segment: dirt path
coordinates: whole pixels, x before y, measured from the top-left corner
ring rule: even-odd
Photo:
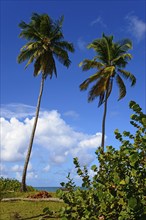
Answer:
[[[50,201],[53,202],[51,201],[56,202],[62,202],[64,201],[58,198],[40,198],[36,199],[32,198],[25,198],[17,197],[15,198],[4,198],[0,201],[2,202],[13,201],[33,201],[37,202],[38,200],[38,202],[43,201]]]

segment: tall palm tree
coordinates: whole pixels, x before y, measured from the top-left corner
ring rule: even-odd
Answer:
[[[114,78],[119,88],[119,100],[123,98],[126,94],[126,87],[122,78],[129,79],[132,87],[136,83],[136,79],[134,75],[124,69],[128,63],[129,59],[131,61],[132,55],[126,51],[132,48],[132,43],[129,39],[125,39],[119,42],[113,42],[113,36],[107,36],[103,34],[102,38],[94,40],[91,44],[89,44],[87,48],[91,48],[96,52],[96,56],[92,60],[86,59],[78,65],[81,66],[83,71],[87,71],[93,68],[97,69],[96,70],[95,74],[86,79],[80,86],[80,90],[86,90],[90,84],[94,83],[89,92],[88,101],[90,102],[94,100],[95,98],[99,97],[98,107],[104,103],[104,111],[102,123],[102,137],[101,144],[102,150],[104,153],[105,126],[105,124],[107,109],[107,105],[108,99],[111,93],[113,84]]]
[[[23,21],[19,24],[20,29],[21,27],[21,32],[19,36],[21,38],[23,38],[28,41],[21,49],[21,51],[18,57],[18,63],[23,63],[21,62],[27,61],[26,68],[32,63],[34,63],[34,76],[38,76],[41,72],[41,81],[40,90],[38,98],[38,101],[36,109],[36,113],[29,145],[27,154],[24,166],[22,177],[21,191],[27,191],[26,184],[26,177],[27,169],[32,149],[33,142],[39,114],[41,99],[43,93],[44,83],[49,74],[51,80],[54,73],[57,78],[57,73],[55,61],[56,57],[64,66],[69,67],[71,62],[68,55],[68,51],[70,52],[74,52],[74,48],[72,44],[64,40],[64,36],[62,32],[63,16],[59,19],[57,21],[53,21],[47,14],[40,15],[36,13],[32,13],[31,21],[28,24]]]

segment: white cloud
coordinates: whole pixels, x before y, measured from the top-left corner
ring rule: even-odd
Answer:
[[[100,141],[101,133],[97,133],[94,135],[90,135],[87,139],[80,141],[79,146],[81,148],[85,148],[83,149],[87,148],[89,149],[90,148],[95,148],[100,145]]]
[[[38,176],[35,172],[31,171],[32,172],[27,172],[27,178],[28,180],[32,179],[36,178],[34,179],[38,178]],[[22,177],[22,173],[20,172],[16,172],[15,178],[20,181],[21,181]]]
[[[34,179],[38,178],[38,176],[35,172],[31,171],[32,172],[28,172],[27,175],[27,179],[33,179],[36,178]]]
[[[62,115],[73,118],[74,119],[75,119],[79,118],[79,114],[72,110],[66,112]]]
[[[94,172],[94,171],[90,169],[89,168],[88,173],[91,179],[92,178],[98,173],[96,172]]]
[[[7,176],[8,171],[7,167],[1,163],[0,164],[0,177],[3,176],[1,177],[7,178],[8,174]]]
[[[1,108],[1,117],[3,117],[9,119],[14,117],[17,118],[23,118],[31,116],[34,116],[35,115],[35,111],[36,107],[23,104],[13,103],[11,104],[3,105],[2,103]]]
[[[132,34],[130,35],[132,35],[139,41],[143,39],[146,35],[146,23],[138,17],[134,15],[128,15],[127,14],[126,19],[128,22],[128,32]]]
[[[23,170],[23,166],[22,165],[14,164],[16,165],[12,166],[11,170],[14,172],[21,172]]]
[[[45,166],[43,170],[46,172],[48,172],[50,169],[50,165],[46,165],[48,166]]]
[[[31,123],[26,119],[22,122],[15,118],[11,118],[10,120],[6,120],[5,118],[1,118],[0,120],[1,126],[1,156],[2,160],[9,161],[18,161],[23,159],[26,147],[28,145],[28,141],[31,129]]]
[[[12,166],[11,170],[14,172],[22,172],[23,170],[23,165],[14,164],[16,165]],[[32,166],[30,162],[28,165],[28,169],[26,170],[31,171],[32,171]]]
[[[34,142],[33,152],[35,155],[36,149],[39,149],[38,153],[37,153],[39,158],[43,157],[48,158],[49,163],[54,163],[58,165],[65,162],[70,156],[74,157],[78,156],[82,164],[87,164],[91,163],[94,158],[94,152],[96,148],[100,145],[101,137],[101,133],[97,133],[92,135],[77,131],[76,131],[68,124],[63,120],[61,116],[55,109],[51,111],[42,111],[39,118],[35,137]],[[1,157],[2,161],[15,162],[24,160],[27,149],[31,131],[34,118],[14,118],[7,119],[3,117],[1,120]],[[17,172],[22,170],[22,166],[15,165],[12,170]],[[44,154],[44,150],[49,153]]]
[[[89,26],[97,25],[95,24],[99,24],[103,27],[106,27],[106,25],[103,21],[103,19],[99,16],[89,24],[91,25]]]
[[[87,42],[86,42],[80,37],[77,42],[77,44],[80,50],[85,50],[87,47]]]

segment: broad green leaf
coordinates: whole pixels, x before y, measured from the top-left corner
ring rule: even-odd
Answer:
[[[125,180],[126,184],[129,184],[129,180],[130,180],[129,176],[126,176]]]
[[[125,180],[121,180],[119,184],[121,185],[125,185],[126,184]]]
[[[91,170],[96,171],[97,171],[97,166],[95,165],[94,164],[91,168]]]
[[[144,117],[143,119],[142,117],[142,122],[145,128],[146,128],[146,117]]]
[[[132,166],[135,165],[136,161],[137,162],[139,158],[139,156],[138,152],[136,152],[131,155],[130,156],[130,162],[132,163],[130,163]]]
[[[137,199],[132,197],[128,200],[128,204],[129,208],[134,209],[137,204]]]
[[[114,175],[113,178],[115,183],[118,184],[119,184],[120,179],[118,174],[116,173],[112,174]]]
[[[124,198],[120,198],[118,202],[119,205],[125,205],[125,203],[123,199]]]

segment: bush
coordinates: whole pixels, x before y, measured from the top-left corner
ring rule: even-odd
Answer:
[[[1,193],[3,190],[3,192],[8,191],[16,191],[14,192],[20,191],[21,184],[18,180],[9,178],[6,178],[0,177],[0,189]],[[28,191],[33,191],[36,190],[32,187],[30,186],[26,187],[28,188]]]
[[[91,180],[86,167],[82,168],[81,167],[77,158],[74,158],[74,163],[77,170],[77,174],[82,178],[82,187],[86,187],[86,191],[77,187],[68,174],[68,183],[61,183],[62,186],[66,188],[69,192],[65,192],[61,190],[58,191],[58,195],[63,199],[66,205],[61,211],[61,216],[63,220],[112,220],[142,220],[146,219],[146,115],[142,113],[142,109],[133,101],[130,102],[130,107],[135,113],[131,117],[130,123],[137,129],[134,135],[129,132],[125,131],[121,134],[118,130],[115,130],[115,136],[121,143],[120,149],[118,150],[111,146],[107,146],[106,150],[103,154],[101,147],[96,152],[100,167],[99,169],[95,164],[91,168],[95,174]]]

